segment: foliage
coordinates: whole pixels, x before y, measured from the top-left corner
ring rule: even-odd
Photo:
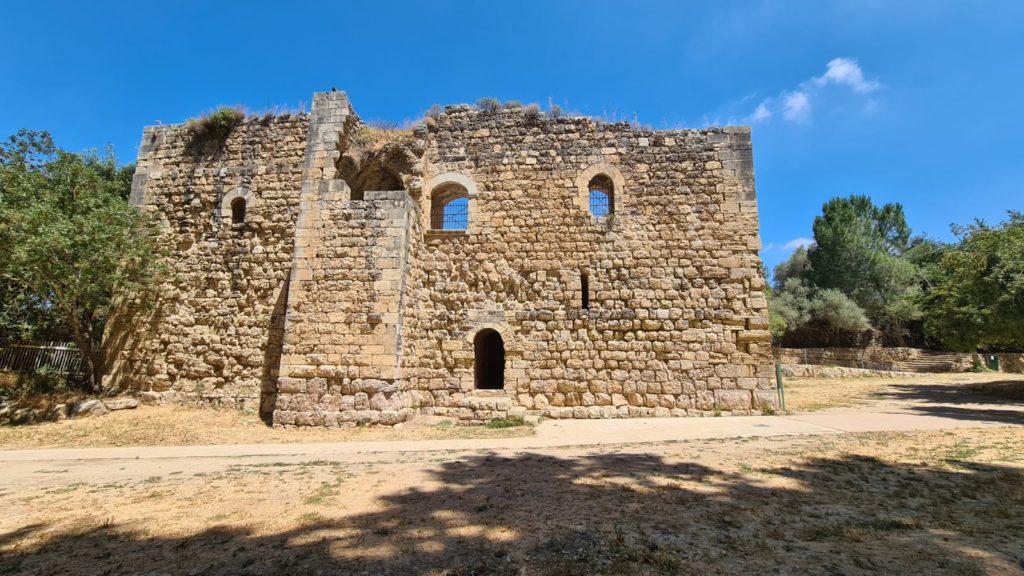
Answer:
[[[246,115],[244,109],[238,106],[234,107],[222,106],[212,113],[188,120],[186,124],[186,129],[190,138],[187,147],[188,152],[193,155],[211,154],[222,148],[233,130],[245,120]]]
[[[851,299],[842,292],[835,289],[824,289],[818,291],[810,302],[808,308],[808,312],[810,319],[827,328],[831,336],[837,336],[842,333],[856,333],[863,332],[871,328],[870,324],[862,309]]]
[[[873,326],[881,331],[888,340],[902,344],[908,333],[908,326],[915,324],[920,318],[919,294],[922,277],[917,267],[906,255],[911,252],[910,231],[900,204],[874,205],[869,197],[855,195],[847,198],[835,198],[824,204],[821,215],[815,218],[813,225],[815,243],[807,250],[800,248],[786,261],[777,266],[774,272],[776,284],[781,285],[791,278],[799,278],[815,289],[832,289],[840,291],[864,311]]]
[[[877,208],[867,196],[854,195],[847,198],[836,198],[823,205],[822,215],[815,218],[813,225],[815,244],[808,252],[809,278],[817,287],[839,289],[859,305],[880,328],[900,328],[908,314],[905,308],[890,309],[890,304],[897,300],[905,302],[912,300],[902,293],[918,281],[917,269],[902,256],[909,247],[910,231],[900,204],[886,204]]]
[[[506,418],[494,419],[486,423],[485,427],[493,429],[516,427],[525,425],[525,421],[523,417],[519,416],[510,416]]]
[[[806,325],[809,319],[810,297],[811,290],[804,282],[797,278],[790,278],[773,290],[769,300],[769,326],[774,337],[781,337],[787,332],[793,331]]]
[[[925,311],[925,329],[928,334],[954,350],[970,351],[984,345],[1024,346],[1024,213],[1010,211],[1008,220],[994,227],[978,221],[971,225],[953,227],[960,242],[936,254],[936,264],[928,267],[930,289],[921,297]]]
[[[774,338],[778,340],[787,335],[802,336],[804,344],[808,341],[818,344],[835,345],[853,340],[871,327],[862,309],[838,289],[819,289],[798,278],[787,278],[783,284],[771,292],[769,303],[769,327]]]
[[[522,102],[518,100],[510,100],[505,103],[504,106],[505,109],[518,109],[523,107]]]
[[[38,320],[41,325],[56,323],[71,336],[82,351],[92,385],[98,389],[103,371],[100,343],[104,324],[114,291],[136,291],[149,287],[161,269],[156,257],[155,228],[152,219],[125,203],[129,183],[109,150],[103,158],[94,153],[76,154],[57,149],[47,133],[23,130],[0,146],[0,253],[7,255],[0,263],[2,285],[19,294],[26,307],[21,312],[46,311]],[[21,324],[33,322],[31,315],[21,317]],[[16,326],[5,326],[9,330],[25,330]]]
[[[495,98],[491,97],[481,97],[477,103],[477,107],[483,111],[488,112],[495,112],[501,108],[501,104],[499,100]]]
[[[796,249],[787,260],[777,264],[773,270],[772,276],[775,283],[780,286],[784,284],[790,279],[807,279],[810,271],[810,262],[809,262],[806,248],[801,246]]]

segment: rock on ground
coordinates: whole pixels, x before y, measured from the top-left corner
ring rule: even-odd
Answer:
[[[87,399],[75,403],[71,410],[70,415],[72,418],[106,414],[110,411],[103,402],[97,399]]]

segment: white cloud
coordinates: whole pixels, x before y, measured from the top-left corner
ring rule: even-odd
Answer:
[[[855,59],[839,57],[828,62],[825,75],[814,79],[814,83],[821,86],[831,83],[849,86],[858,92],[867,93],[878,89],[881,85],[876,81],[865,80],[862,70]]]
[[[746,119],[749,123],[759,123],[766,122],[777,115],[788,121],[795,122],[805,122],[810,120],[814,102],[824,99],[828,94],[827,87],[832,86],[848,88],[859,94],[867,94],[881,88],[881,84],[875,80],[868,80],[856,59],[841,57],[829,60],[824,74],[802,82],[794,89],[781,91],[778,96],[762,100]],[[864,106],[869,110],[878,104],[874,99],[868,99]]]
[[[799,91],[784,94],[782,97],[783,105],[783,117],[788,120],[793,121],[802,121],[809,118],[811,111],[811,106],[809,96],[807,92]]]
[[[766,121],[771,118],[772,114],[767,105],[767,101],[762,101],[757,107],[753,113],[748,117],[748,121],[752,123],[758,123]]]
[[[814,244],[814,240],[809,238],[803,237],[799,237],[785,243],[782,247],[786,250],[792,251],[802,247],[803,248],[808,248]]]
[[[767,251],[792,252],[801,247],[806,249],[814,245],[813,239],[802,237],[798,237],[782,244],[771,242],[764,246],[762,250]]]

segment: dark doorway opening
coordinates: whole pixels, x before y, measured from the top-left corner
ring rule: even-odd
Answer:
[[[474,340],[475,362],[475,388],[480,389],[504,389],[504,375],[505,353],[503,339],[499,333],[491,329],[480,330]]]

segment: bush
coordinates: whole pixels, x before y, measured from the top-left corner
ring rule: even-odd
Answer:
[[[559,118],[561,115],[561,110],[560,106],[553,104],[549,105],[549,114],[554,118]]]
[[[510,416],[510,417],[492,420],[486,423],[485,428],[496,429],[513,427],[524,426],[525,422],[524,418],[520,416]]]
[[[441,106],[437,104],[433,104],[424,114],[425,118],[438,119],[443,112],[443,110]]]
[[[523,107],[521,101],[515,100],[510,100],[504,104],[504,108],[509,109],[518,109]]]
[[[483,97],[478,100],[477,105],[480,110],[487,112],[495,112],[500,109],[501,105],[500,101],[498,99],[490,97]]]
[[[185,125],[190,138],[187,150],[194,155],[204,153],[211,154],[221,149],[232,131],[245,120],[246,115],[242,107],[221,107],[210,114],[191,119]]]
[[[819,291],[810,302],[809,312],[811,319],[828,326],[834,335],[844,332],[851,333],[859,333],[870,329],[871,325],[862,309],[852,300],[840,291],[836,289],[825,289]]]
[[[532,103],[524,107],[523,111],[524,115],[528,121],[532,123],[538,121],[540,117],[540,109],[538,105],[534,103]]]

